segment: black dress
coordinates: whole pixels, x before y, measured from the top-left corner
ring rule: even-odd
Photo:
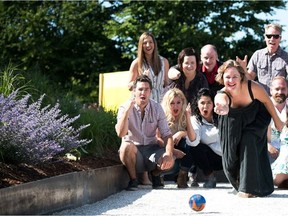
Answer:
[[[274,190],[273,179],[267,151],[267,129],[271,119],[270,115],[263,103],[254,98],[251,88],[251,81],[248,81],[248,89],[252,101],[248,106],[240,108],[230,108],[228,115],[219,116],[219,124],[220,140],[223,154],[222,158],[223,162],[223,168],[227,178],[236,190],[239,191],[252,194],[260,197],[270,195]]]

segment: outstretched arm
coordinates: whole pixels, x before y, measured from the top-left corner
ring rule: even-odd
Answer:
[[[277,130],[281,132],[284,125],[284,124],[280,119],[276,112],[276,110],[268,94],[265,90],[261,85],[257,83],[252,81],[252,89],[254,97],[264,104],[266,108],[270,114],[274,122],[275,126],[277,129]]]
[[[224,115],[228,114],[229,110],[229,107],[230,99],[228,95],[229,94],[225,92],[225,90],[221,89],[223,90],[218,91],[214,99],[214,105],[215,103],[214,112],[217,113],[219,115]]]
[[[170,135],[168,136],[163,138],[163,139],[166,144],[165,149],[166,147],[166,150],[162,157],[160,164],[160,169],[163,170],[167,170],[171,168],[174,164],[173,151],[174,153],[174,145],[172,137],[172,135]]]

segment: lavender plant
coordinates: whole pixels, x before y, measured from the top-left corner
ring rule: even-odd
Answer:
[[[27,95],[18,100],[16,99],[17,91],[14,91],[7,97],[0,95],[0,152],[2,159],[14,162],[25,162],[29,163],[38,162],[43,162],[51,159],[56,155],[67,152],[71,149],[86,145],[90,142],[90,140],[80,139],[80,131],[89,126],[90,125],[82,125],[77,129],[76,129],[70,125],[81,116],[79,115],[70,119],[67,115],[61,115],[61,111],[58,103],[54,107],[48,106],[41,108],[42,101],[45,95],[41,96],[38,101],[29,104],[30,95]]]

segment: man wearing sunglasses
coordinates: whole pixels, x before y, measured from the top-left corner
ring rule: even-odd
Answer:
[[[248,79],[254,80],[256,78],[260,84],[264,87],[270,96],[270,90],[269,85],[272,79],[277,76],[284,76],[287,80],[288,66],[288,53],[283,50],[279,45],[281,40],[282,27],[277,24],[270,24],[265,27],[265,34],[264,34],[266,45],[267,47],[256,51],[252,56],[249,62],[246,75]],[[247,62],[247,57],[243,60]]]

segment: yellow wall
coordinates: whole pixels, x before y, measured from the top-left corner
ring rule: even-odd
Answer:
[[[131,93],[128,89],[128,71],[120,71],[122,72],[104,73],[99,74],[99,105],[103,107],[108,110],[117,110],[119,106],[120,105],[129,99],[131,95]]]

